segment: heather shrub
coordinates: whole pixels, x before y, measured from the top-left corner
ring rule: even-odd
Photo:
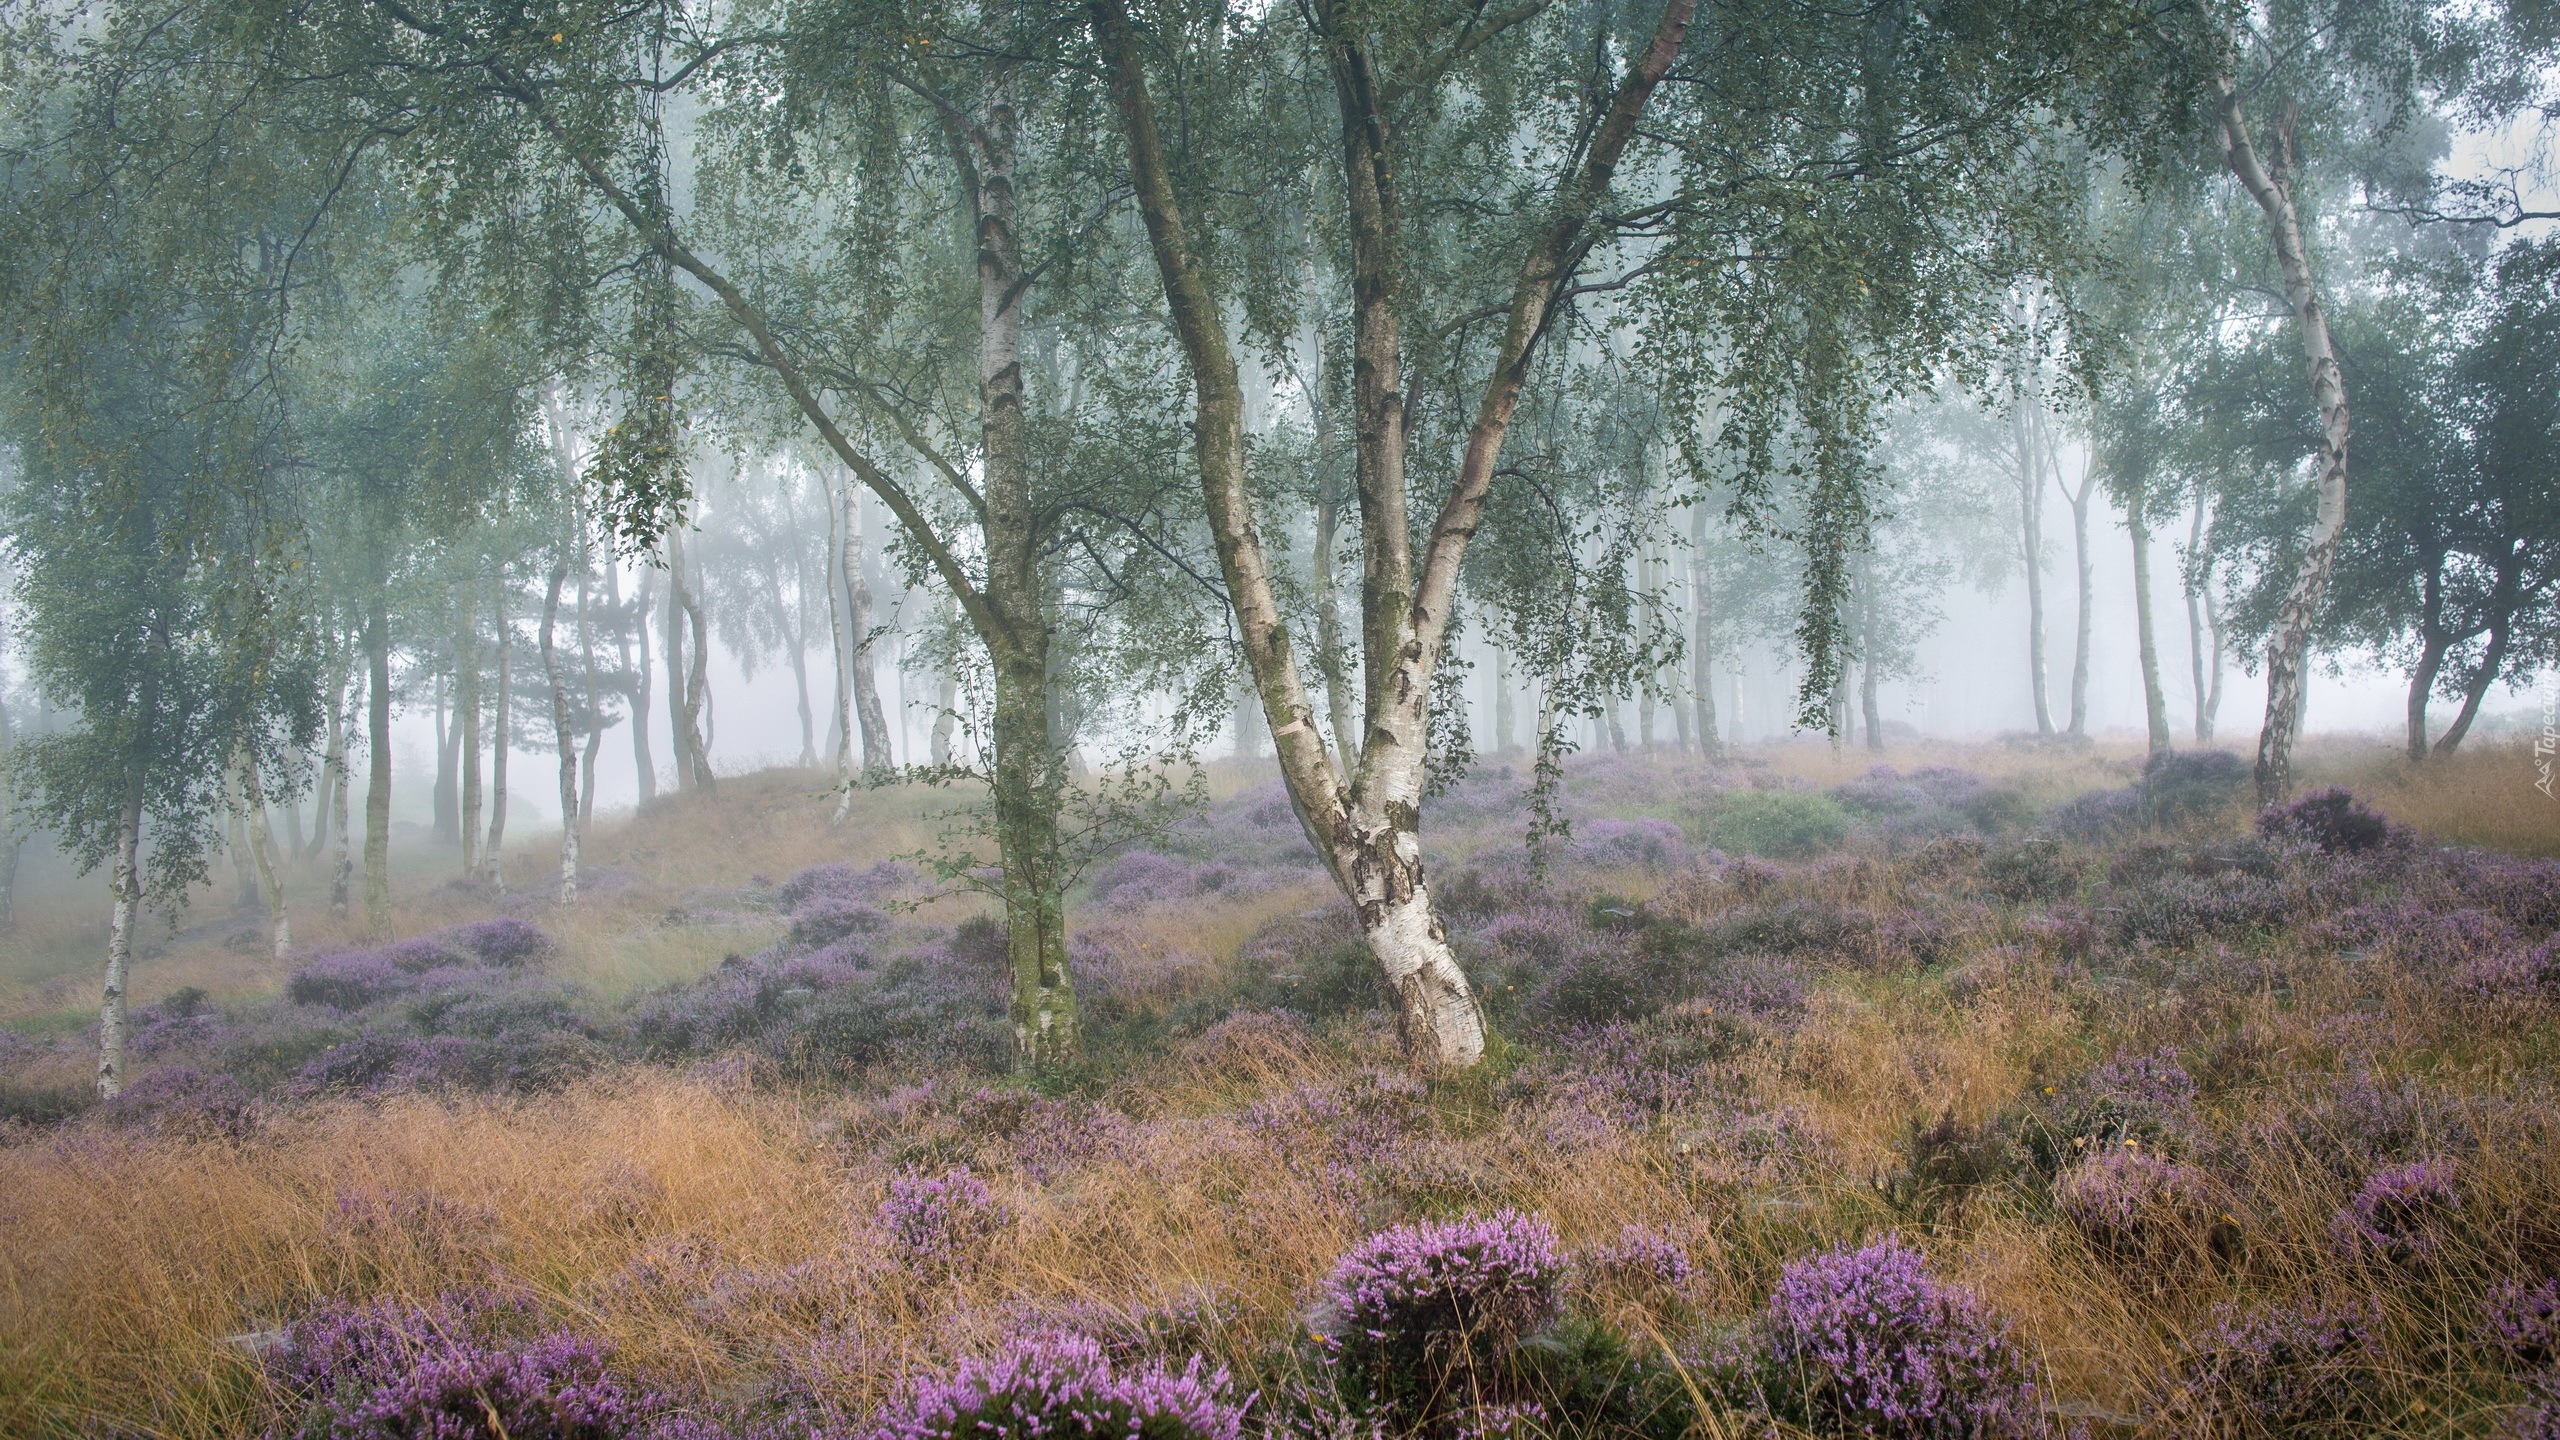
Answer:
[[[1823,1435],[1991,1440],[2047,1434],[2030,1365],[2003,1322],[1992,1316],[1970,1292],[1931,1277],[1921,1254],[1889,1238],[1862,1249],[1817,1254],[1784,1267],[1761,1323],[1761,1352],[1748,1385],[1758,1401],[1780,1418]]]
[[[1680,827],[1661,819],[1644,818],[1625,820],[1602,818],[1576,825],[1566,853],[1573,863],[1597,867],[1639,867],[1658,870],[1678,868],[1688,864],[1693,853]]]
[[[2385,1166],[2467,1152],[2477,1141],[2472,1125],[2458,1106],[2410,1076],[2383,1080],[2360,1068],[2300,1095],[2293,1104],[2254,1126],[2259,1143],[2352,1184],[2361,1184],[2371,1171]]]
[[[2547,1279],[2537,1283],[2507,1280],[2492,1292],[2481,1328],[2481,1341],[2511,1369],[2526,1370],[2560,1364],[2560,1279]]]
[[[1330,1353],[1383,1401],[1430,1404],[1459,1372],[1498,1368],[1521,1339],[1554,1319],[1565,1263],[1554,1229],[1542,1218],[1507,1210],[1489,1216],[1425,1222],[1384,1230],[1360,1242],[1338,1262],[1323,1287],[1318,1325]]]
[[[1005,1213],[984,1183],[963,1166],[936,1178],[909,1173],[892,1179],[877,1216],[894,1252],[912,1269],[929,1276],[947,1274],[978,1261],[987,1242],[1004,1226]]]
[[[1158,1364],[1116,1366],[1095,1340],[1078,1334],[1032,1336],[996,1359],[964,1359],[950,1377],[923,1380],[879,1417],[869,1440],[1165,1440],[1239,1440],[1250,1399],[1236,1400],[1228,1371],[1210,1368],[1196,1355],[1179,1371]]]
[[[1655,1227],[1627,1223],[1614,1239],[1586,1248],[1572,1258],[1577,1285],[1594,1290],[1643,1297],[1675,1294],[1693,1278],[1695,1269],[1684,1246]]]
[[[2198,1168],[2131,1149],[2112,1148],[2087,1158],[2063,1173],[2052,1188],[2055,1207],[2092,1249],[2124,1275],[2161,1287],[2190,1277],[2191,1270],[2209,1258],[2222,1225],[2211,1178]]]
[[[2349,854],[2382,848],[2396,837],[2391,823],[2342,788],[2330,787],[2310,792],[2290,802],[2264,810],[2255,821],[2258,834],[2270,840],[2293,840],[2332,854]]]
[[[2198,1134],[2195,1082],[2170,1051],[2140,1055],[2120,1055],[2069,1081],[2041,1086],[2007,1116],[2002,1127],[2022,1152],[2045,1174],[2056,1174],[2085,1157],[2113,1150],[2134,1149],[2170,1158],[2192,1147]]]
[[[482,965],[495,968],[518,968],[550,955],[555,948],[550,938],[535,926],[517,917],[499,917],[455,926],[441,933],[441,938]]]
[[[826,895],[814,898],[796,910],[792,917],[787,939],[792,946],[813,950],[885,928],[889,922],[886,913],[870,903],[838,896]]]
[[[2560,1000],[2560,936],[2534,946],[2516,946],[2473,957],[2456,968],[2449,979],[2456,990],[2482,999],[2508,1001]]]
[[[632,1392],[606,1369],[606,1350],[594,1340],[557,1330],[509,1339],[530,1317],[486,1296],[460,1295],[421,1305],[395,1299],[327,1306],[293,1323],[270,1361],[271,1372],[297,1412],[291,1433],[313,1440],[619,1440],[647,1433],[665,1404]]]
[[[288,979],[286,994],[296,1004],[325,1006],[343,1011],[356,1011],[410,990],[414,981],[412,975],[376,951],[352,951],[321,957],[295,971]]]
[[[2226,751],[2208,749],[2187,751],[2165,751],[2151,756],[2145,764],[2139,789],[2146,817],[2154,823],[2177,825],[2213,818],[2238,801],[2251,772],[2239,756]]]
[[[1740,789],[1722,793],[1708,806],[1703,837],[1717,848],[1733,853],[1782,859],[1804,857],[1837,848],[1847,838],[1852,819],[1836,800],[1816,792]]]
[[[129,1084],[104,1107],[108,1117],[117,1123],[148,1128],[163,1133],[197,1138],[246,1136],[254,1127],[255,1117],[248,1092],[228,1075],[206,1074],[192,1066],[167,1066],[145,1074]]]
[[[2015,903],[2058,900],[2078,893],[2085,867],[2050,837],[2032,836],[1992,853],[1983,864],[1984,883],[1996,897]]]
[[[2380,1393],[2381,1354],[2371,1318],[2360,1311],[2308,1303],[2257,1310],[2218,1306],[2203,1328],[2187,1340],[2168,1409],[2184,1424],[2179,1433],[2284,1434],[2320,1426],[2349,1427],[2381,1420],[2386,1405]]]
[[[2060,835],[2086,841],[2102,841],[2139,826],[2149,817],[2141,791],[2136,787],[2087,792],[2055,806],[2045,818],[2045,827]]]
[[[2331,1238],[2343,1253],[2405,1263],[2431,1257],[2443,1247],[2460,1218],[2463,1205],[2450,1162],[2431,1160],[2388,1167],[2373,1173],[2332,1219]]]

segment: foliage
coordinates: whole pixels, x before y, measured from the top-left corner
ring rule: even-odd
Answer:
[[[1703,826],[1706,840],[1717,847],[1738,854],[1797,859],[1837,847],[1849,835],[1850,818],[1836,801],[1822,794],[1751,789],[1730,791],[1712,804]]]

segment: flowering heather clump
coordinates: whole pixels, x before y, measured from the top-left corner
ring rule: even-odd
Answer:
[[[1684,1247],[1656,1228],[1631,1223],[1623,1227],[1615,1239],[1591,1247],[1575,1256],[1575,1267],[1586,1281],[1607,1287],[1639,1293],[1677,1290],[1694,1276],[1694,1267]]]
[[[619,1440],[645,1431],[663,1404],[631,1393],[605,1369],[605,1348],[593,1340],[557,1330],[514,1342],[500,1336],[523,1317],[484,1297],[462,1296],[419,1305],[397,1300],[326,1307],[291,1325],[273,1363],[277,1380],[302,1407],[296,1434],[325,1440]]]
[[[2381,848],[2396,839],[2396,831],[2389,821],[2342,788],[2330,787],[2308,793],[2293,801],[2261,812],[2256,821],[2257,834],[2270,840],[2289,839],[2334,854],[2349,854]]]
[[[2329,918],[2310,933],[2314,945],[2341,950],[2380,950],[2409,967],[2437,973],[2514,943],[2514,930],[2502,920],[2480,909],[2465,907],[2447,910],[2421,901],[2403,899],[2353,907]]]
[[[789,931],[789,944],[804,949],[815,949],[885,928],[889,922],[887,913],[866,902],[823,894],[797,909],[793,915]]]
[[[2314,1092],[2303,1106],[2261,1125],[2263,1141],[2294,1152],[2345,1181],[2358,1184],[2373,1169],[2386,1165],[2467,1151],[2477,1140],[2468,1118],[2454,1103],[2405,1076],[2395,1081],[2379,1079],[2361,1068],[2338,1078],[2324,1091]]]
[[[555,948],[550,938],[535,926],[517,917],[501,917],[454,926],[441,933],[441,938],[482,965],[494,968],[518,968],[549,955]]]
[[[1463,1356],[1494,1357],[1554,1317],[1564,1258],[1554,1230],[1543,1218],[1506,1210],[1491,1216],[1401,1226],[1371,1235],[1343,1256],[1324,1285],[1323,1304],[1329,1341],[1358,1368],[1413,1379]]]
[[[881,1416],[868,1440],[1126,1440],[1239,1440],[1249,1399],[1235,1400],[1228,1371],[1210,1368],[1196,1355],[1180,1372],[1160,1365],[1116,1368],[1094,1339],[1076,1335],[1039,1336],[998,1359],[965,1359],[950,1378],[925,1380]]]
[[[2490,1298],[2481,1334],[2484,1342],[2514,1368],[2527,1369],[2560,1364],[2560,1279],[2547,1279],[2535,1285],[2512,1280],[2501,1285]]]
[[[1641,867],[1660,870],[1685,866],[1691,858],[1689,843],[1677,825],[1661,819],[1641,818],[1632,820],[1595,819],[1576,826],[1566,854],[1573,863],[1597,867]]]
[[[344,1011],[356,1011],[410,990],[413,977],[376,951],[355,951],[321,957],[294,972],[287,982],[286,996],[296,1004],[326,1006]]]
[[[2451,978],[2456,989],[2483,999],[2509,1001],[2560,1000],[2560,936],[2536,946],[2515,947],[2479,956],[2456,968]]]
[[[2172,1406],[2202,1430],[2235,1424],[2274,1434],[2323,1423],[2350,1423],[2379,1417],[2375,1370],[2380,1358],[2370,1318],[2358,1312],[2308,1304],[2248,1312],[2219,1306],[2201,1332],[2189,1340]]]
[[[2536,1374],[2528,1383],[2530,1398],[2514,1419],[2509,1432],[2514,1440],[2560,1440],[2560,1366]]]
[[[2463,1209],[2450,1162],[2431,1160],[2385,1168],[2372,1174],[2345,1207],[2332,1218],[2332,1236],[2341,1251],[2352,1254],[2373,1254],[2392,1261],[2418,1260],[2439,1251]]]
[[[2213,1230],[2217,1213],[2210,1179],[2197,1168],[2129,1149],[2113,1148],[2091,1157],[2064,1173],[2054,1186],[2055,1206],[2094,1249],[2127,1270],[2167,1280],[2163,1267],[2193,1263]]]
[[[891,1179],[888,1196],[879,1207],[878,1218],[898,1255],[918,1271],[930,1274],[948,1272],[975,1260],[978,1251],[1003,1223],[1004,1213],[986,1186],[963,1166],[939,1178],[908,1174]]]
[[[1921,1255],[1890,1238],[1860,1250],[1817,1255],[1786,1266],[1773,1292],[1765,1321],[1768,1352],[1762,1387],[1773,1406],[1824,1433],[1922,1440],[2034,1436],[2046,1433],[2031,1370],[2003,1323],[1990,1315],[1970,1292],[1931,1278]]]
[[[2173,824],[2209,817],[2235,801],[2249,773],[2247,766],[2232,752],[2210,750],[2164,751],[2147,759],[2139,789],[2148,819]]]
[[[241,1137],[255,1126],[249,1094],[228,1075],[208,1075],[190,1066],[171,1066],[150,1072],[124,1088],[105,1109],[117,1123],[141,1126],[167,1134],[198,1137]]]

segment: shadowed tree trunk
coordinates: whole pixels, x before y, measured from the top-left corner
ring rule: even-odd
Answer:
[[[366,931],[373,939],[389,939],[391,928],[388,847],[390,829],[391,775],[390,719],[392,707],[389,624],[382,584],[378,580],[368,606],[365,640],[369,666],[368,689],[368,758],[369,782],[365,808],[366,828],[363,883]]]
[[[490,817],[483,857],[486,879],[501,894],[505,893],[503,847],[507,813],[507,773],[510,748],[511,692],[511,620],[502,570],[493,589],[493,609],[495,656],[495,686],[491,701]]]
[[[333,915],[342,920],[349,916],[354,869],[352,839],[350,828],[350,797],[351,785],[346,763],[347,748],[342,739],[339,754],[339,771],[331,799],[331,820],[335,851],[330,868],[330,907]]]
[[[649,730],[652,705],[652,660],[646,623],[654,603],[654,570],[644,568],[627,629],[616,627],[617,658],[622,672],[630,678],[630,728],[638,803],[645,805],[656,798],[657,786]],[[618,561],[607,567],[608,602],[619,615],[621,609]]]
[[[1713,692],[1712,603],[1712,570],[1706,551],[1708,521],[1706,505],[1692,506],[1690,572],[1692,611],[1693,706],[1701,756],[1710,760],[1722,757],[1723,744]]]
[[[556,561],[549,574],[538,640],[546,684],[549,690],[558,757],[558,778],[563,830],[558,901],[565,906],[577,899],[580,834],[580,811],[578,787],[578,752],[571,708],[555,655],[555,622],[567,576],[567,560]]]
[[[2486,693],[2506,665],[2513,641],[2515,615],[2521,604],[2523,557],[2512,542],[2495,563],[2495,578],[2488,607],[2487,641],[2478,664],[2464,685],[2463,702],[2454,720],[2434,743],[2431,752],[2439,757],[2454,754],[2473,724]]]
[[[251,856],[270,924],[272,953],[279,961],[290,957],[292,945],[290,924],[281,877],[281,862],[272,833],[263,784],[253,757],[243,747],[237,763]]]
[[[477,879],[481,870],[480,849],[484,816],[484,792],[482,704],[482,681],[475,614],[466,589],[455,646],[456,682],[455,730],[460,738],[459,819],[460,873],[464,879]]]
[[[877,678],[878,654],[873,632],[877,624],[876,598],[868,577],[869,544],[859,494],[847,491],[847,522],[841,562],[845,578],[852,667],[852,698],[861,729],[862,763],[865,772],[882,773],[895,767],[894,751]]]

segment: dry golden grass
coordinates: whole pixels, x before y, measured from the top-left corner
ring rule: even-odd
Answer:
[[[2529,741],[2472,742],[2449,757],[2433,757],[2419,765],[2410,765],[2401,753],[2381,746],[2315,751],[2303,767],[2305,783],[2337,783],[2356,791],[2389,816],[2444,841],[2543,856],[2560,856],[2560,799],[2537,788],[2542,777]]]

